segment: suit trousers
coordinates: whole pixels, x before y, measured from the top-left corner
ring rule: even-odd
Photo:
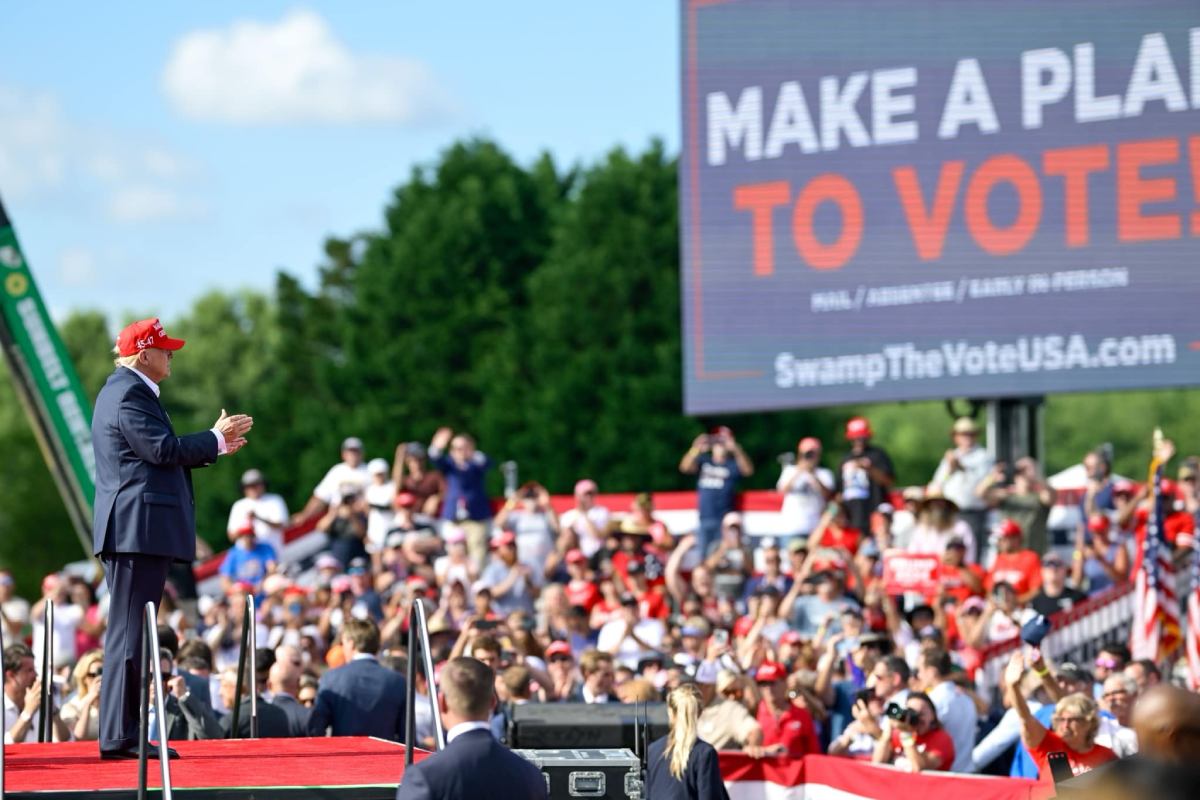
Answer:
[[[104,752],[137,746],[140,720],[140,696],[143,677],[142,648],[145,603],[152,602],[158,604],[161,600],[171,559],[166,557],[125,553],[101,553],[100,558],[105,568],[105,577],[110,599],[109,615],[104,644],[104,673],[101,689],[99,713],[100,717],[99,749]]]

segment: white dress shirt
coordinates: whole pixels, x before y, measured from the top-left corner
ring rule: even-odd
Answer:
[[[459,723],[450,729],[447,733],[447,744],[451,743],[458,737],[466,733],[477,730],[490,731],[490,722],[477,720]]]

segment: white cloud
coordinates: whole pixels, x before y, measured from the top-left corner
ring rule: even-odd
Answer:
[[[94,285],[98,274],[96,260],[91,251],[78,247],[70,247],[62,251],[59,257],[59,279],[65,286],[84,287]]]
[[[69,118],[52,95],[27,91],[0,84],[0,189],[9,199],[70,196],[71,201],[102,210],[112,221],[131,223],[196,216],[198,205],[179,202],[178,198],[188,180],[200,171],[193,163],[162,144],[128,131],[110,131]]]
[[[419,123],[437,119],[449,111],[450,105],[427,65],[418,60],[394,56],[371,56],[352,53],[319,14],[306,10],[292,10],[277,22],[236,21],[226,28],[191,31],[176,42],[162,75],[162,88],[177,112],[197,120],[238,124],[325,123]]]
[[[109,197],[106,210],[112,220],[123,223],[136,223],[197,217],[200,213],[200,209],[183,201],[177,192],[157,186],[147,184],[126,186],[116,191]]]

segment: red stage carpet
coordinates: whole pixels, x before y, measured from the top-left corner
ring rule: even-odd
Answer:
[[[404,766],[405,749],[402,745],[366,737],[330,738],[190,741],[172,743],[182,757],[171,762],[172,790],[191,797],[254,798],[344,797],[349,798],[393,797]],[[9,745],[5,749],[5,795],[36,796],[43,799],[92,796],[100,792],[105,799],[136,794],[138,775],[138,761],[100,761],[95,742]],[[150,760],[148,771],[149,786],[160,787],[159,762]],[[428,754],[420,750],[417,761]]]

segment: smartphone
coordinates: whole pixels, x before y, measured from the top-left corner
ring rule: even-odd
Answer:
[[[1059,784],[1074,777],[1073,772],[1070,766],[1067,754],[1063,751],[1051,752],[1048,756],[1048,762],[1055,785]]]
[[[728,632],[724,629],[717,629],[712,633],[713,641],[719,646],[726,646],[728,643]]]
[[[479,620],[474,623],[473,627],[477,630],[483,631],[494,630],[499,624],[497,620]]]

